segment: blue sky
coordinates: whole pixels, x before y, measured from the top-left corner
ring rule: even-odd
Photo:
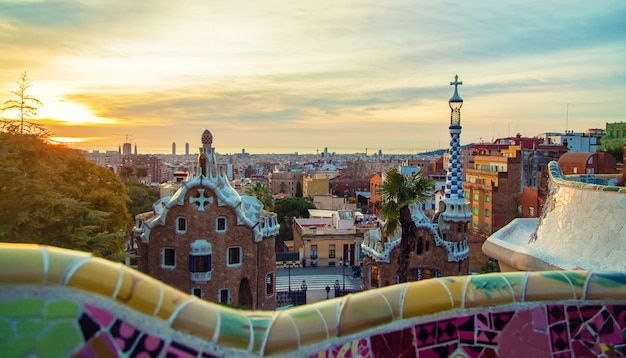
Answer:
[[[173,142],[199,147],[202,130],[211,129],[217,150],[224,153],[246,150],[251,153],[284,152],[313,153],[324,148],[344,153],[377,151],[403,153],[448,147],[449,108],[447,102],[454,90],[449,85],[457,72],[463,84],[458,91],[465,101],[461,117],[463,144],[521,133],[527,137],[550,131],[604,128],[606,122],[625,121],[622,105],[626,92],[626,1],[483,1],[479,2],[423,1],[328,1],[302,2],[269,0],[249,1],[13,1],[3,1],[0,5],[0,102],[9,99],[21,72],[27,71],[33,86],[30,93],[44,102],[39,118],[59,137],[77,141],[71,145],[85,149],[115,150],[128,134],[143,152],[169,152]],[[4,112],[4,118],[13,118],[16,114]]]

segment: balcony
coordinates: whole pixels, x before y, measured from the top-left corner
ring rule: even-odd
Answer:
[[[211,279],[211,271],[207,271],[209,272],[191,272],[190,274],[190,278],[193,282],[201,284],[205,283]]]

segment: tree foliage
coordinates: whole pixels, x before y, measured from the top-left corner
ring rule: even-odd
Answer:
[[[280,223],[279,233],[276,240],[276,246],[281,247],[284,241],[293,239],[293,227],[292,218],[308,218],[309,216],[308,209],[315,209],[315,205],[312,203],[302,198],[294,197],[288,197],[278,201],[274,205],[274,211],[277,215],[278,222]]]
[[[40,100],[25,93],[32,85],[28,80],[26,71],[21,74],[19,82],[17,80],[18,89],[10,92],[18,98],[5,101],[1,110],[3,112],[7,111],[16,112],[18,117],[17,121],[3,119],[0,123],[0,131],[8,133],[19,134],[21,135],[25,133],[29,134],[33,134],[44,137],[49,135],[47,130],[42,126],[26,120],[37,116],[38,110],[43,105]]]
[[[269,189],[266,184],[256,181],[246,187],[245,192],[246,195],[252,196],[256,198],[262,202],[265,210],[269,211],[273,211],[273,205],[274,205],[272,196]]]
[[[130,214],[133,217],[141,213],[152,211],[152,205],[159,200],[160,196],[158,189],[153,188],[145,184],[137,182],[124,182],[129,199],[127,207]]]
[[[418,174],[411,178],[402,175],[395,167],[386,172],[385,179],[379,188],[378,193],[381,197],[380,215],[385,219],[385,224],[383,231],[387,237],[393,236],[403,222],[402,211],[406,211],[404,219],[410,218],[409,205],[413,203],[417,203],[422,202],[430,198],[434,190],[435,185],[433,179],[425,178]]]
[[[112,257],[125,250],[125,233],[130,227],[131,222],[126,205],[128,198],[123,184],[117,175],[108,169],[100,167],[89,161],[79,152],[60,145],[47,144],[39,137],[29,134],[0,133],[0,196],[2,200],[0,207],[0,241],[44,244],[78,250],[91,252],[99,256]]]
[[[399,263],[397,273],[400,282],[406,282],[409,260],[409,256],[411,249],[409,240],[414,236],[414,226],[409,207],[411,204],[421,202],[430,198],[434,190],[435,185],[433,179],[425,178],[418,174],[411,178],[402,175],[397,169],[393,168],[386,172],[386,176],[378,191],[381,197],[381,205],[380,214],[386,220],[382,230],[386,237],[390,237],[394,235],[399,228],[401,228],[401,238]]]

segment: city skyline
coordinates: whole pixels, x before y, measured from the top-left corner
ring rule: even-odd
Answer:
[[[448,147],[449,100],[454,88],[448,85],[459,74],[459,94],[465,101],[461,119],[463,144],[516,135],[533,136],[543,132],[605,128],[605,123],[625,121],[620,102],[626,94],[626,25],[626,2],[604,0],[594,6],[582,1],[527,2],[489,1],[479,4],[429,3],[401,1],[381,7],[379,2],[365,1],[298,3],[264,0],[252,3],[237,1],[222,3],[192,1],[182,4],[163,1],[130,2],[120,1],[7,1],[0,3],[0,40],[5,50],[0,55],[0,102],[11,99],[21,73],[27,71],[32,86],[28,93],[44,102],[36,121],[46,126],[58,139],[84,150],[115,150],[128,139],[143,153],[170,154],[172,142],[177,142],[177,152],[184,153],[185,142],[190,144],[190,154],[197,151],[204,128],[213,132],[216,151],[223,153],[301,153],[331,152],[344,153],[414,153]],[[15,118],[15,113],[4,113],[3,118]]]

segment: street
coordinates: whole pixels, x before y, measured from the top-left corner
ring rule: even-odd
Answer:
[[[276,270],[276,291],[286,291],[289,287],[289,276],[291,283],[291,289],[300,289],[304,279],[309,290],[324,290],[327,285],[333,288],[336,281],[343,287],[344,281],[341,274],[345,272],[345,287],[347,289],[360,289],[362,282],[362,278],[352,278],[353,271],[351,267],[345,267],[344,271],[342,267],[308,267],[304,268],[294,268],[290,269],[282,268]]]

